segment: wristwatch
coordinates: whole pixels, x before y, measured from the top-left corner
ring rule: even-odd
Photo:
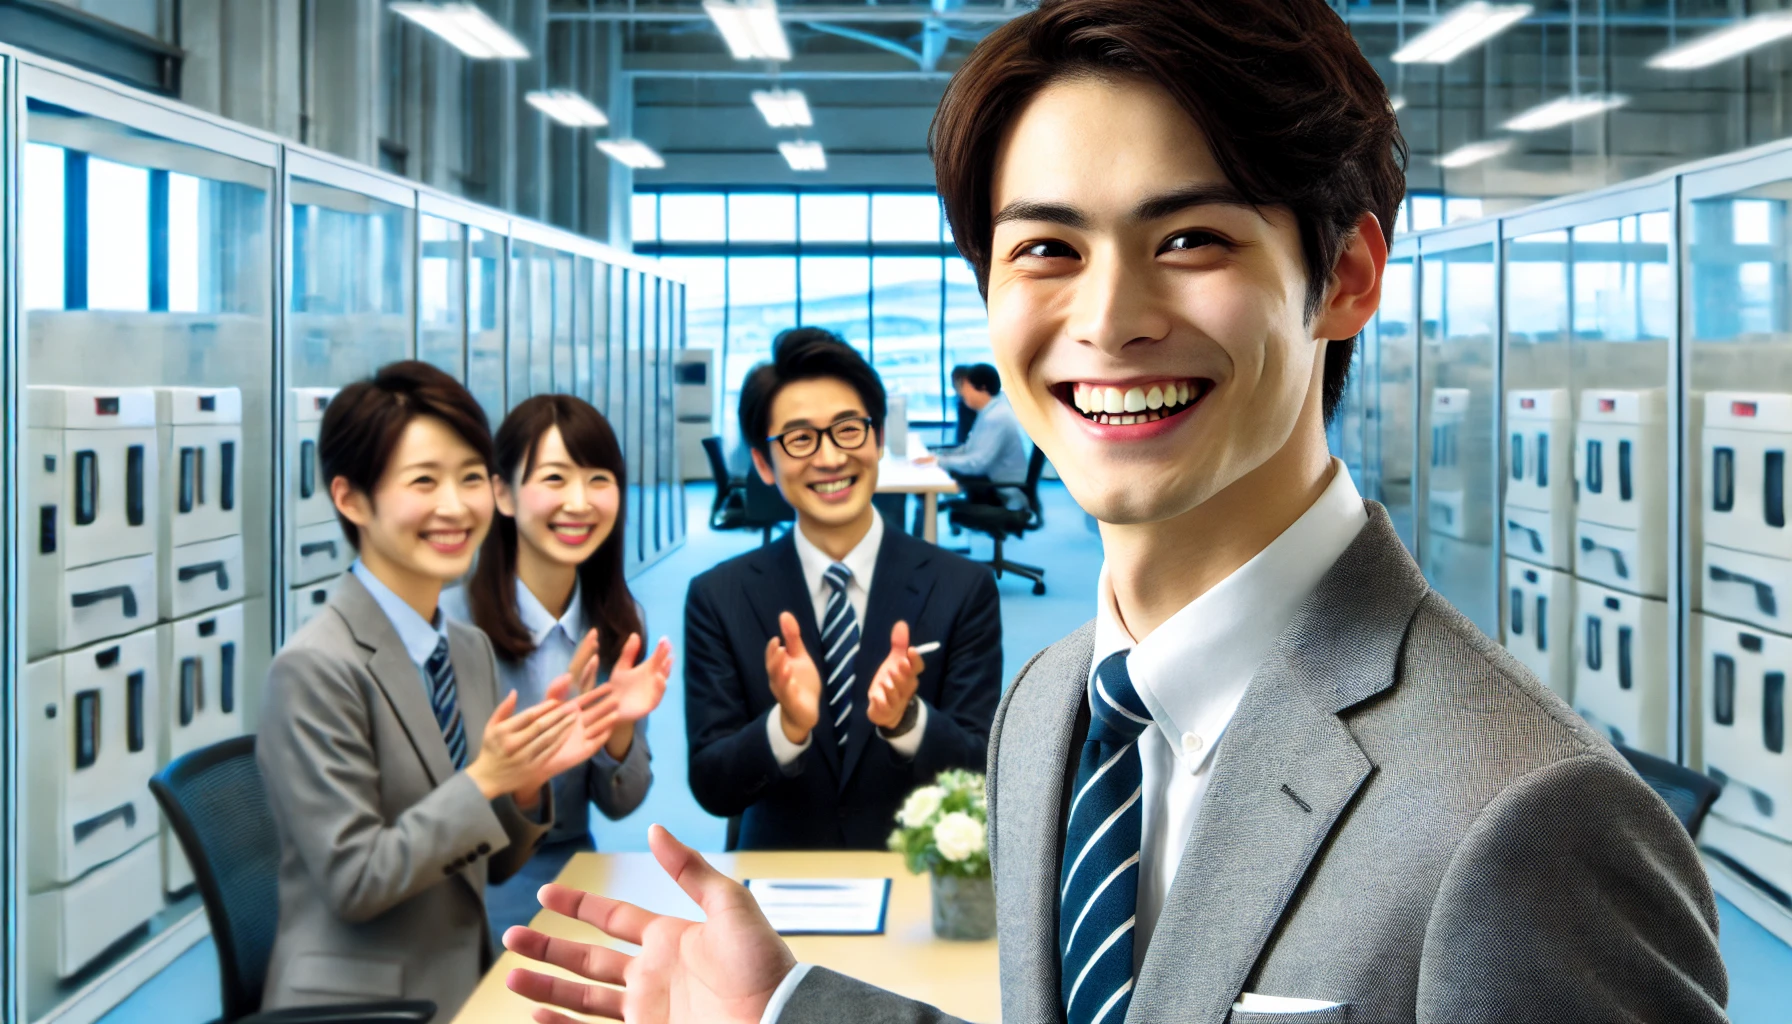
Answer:
[[[893,729],[885,729],[879,726],[879,732],[886,740],[899,738],[912,730],[917,723],[920,704],[920,699],[918,695],[911,698],[901,719]]]

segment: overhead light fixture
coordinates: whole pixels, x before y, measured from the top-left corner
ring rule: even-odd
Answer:
[[[1504,122],[1503,128],[1510,131],[1529,132],[1547,130],[1622,107],[1628,102],[1628,96],[1614,95],[1565,96],[1533,107]]]
[[[820,143],[811,141],[787,141],[779,144],[779,149],[792,171],[826,171],[827,165],[825,151]]]
[[[1436,163],[1442,168],[1455,169],[1469,166],[1503,155],[1513,148],[1514,139],[1504,138],[1469,143],[1437,158]]]
[[[629,138],[624,139],[600,140],[595,145],[611,158],[634,169],[659,169],[665,167],[665,161],[655,150],[638,140]]]
[[[1662,51],[1646,62],[1648,67],[1665,70],[1687,70],[1707,67],[1733,58],[1747,52],[1792,36],[1792,11],[1776,11],[1756,15]]]
[[[775,128],[813,126],[812,115],[804,94],[798,90],[775,89],[768,91],[756,90],[751,93],[752,100],[763,116],[769,126]]]
[[[569,90],[529,91],[524,98],[529,104],[559,123],[573,127],[604,127],[610,123],[604,112],[579,93]]]
[[[722,35],[733,57],[738,60],[789,61],[792,55],[775,0],[705,0],[703,7]]]
[[[1446,64],[1522,20],[1533,11],[1531,4],[1492,4],[1474,0],[1459,7],[1396,51],[1391,58],[1395,63],[1423,63]]]
[[[443,39],[471,59],[525,60],[531,56],[529,50],[509,32],[492,19],[474,3],[462,3],[393,2],[390,9]]]

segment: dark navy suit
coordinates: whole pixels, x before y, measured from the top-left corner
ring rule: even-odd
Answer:
[[[765,719],[777,709],[764,666],[766,642],[779,633],[778,616],[787,610],[797,617],[806,649],[821,665],[819,629],[792,536],[723,563],[692,580],[687,597],[684,661],[690,784],[699,803],[712,814],[738,819],[729,828],[729,849],[883,849],[905,796],[949,767],[984,771],[988,737],[1003,680],[999,595],[990,569],[894,529],[886,529],[877,555],[856,667],[857,687],[845,748],[839,746],[829,716],[821,715],[810,744],[787,775],[772,753]],[[926,657],[917,693],[929,706],[924,735],[914,758],[903,759],[864,714],[869,685],[889,651],[889,634],[898,619],[909,622],[913,645],[939,640],[942,649]]]

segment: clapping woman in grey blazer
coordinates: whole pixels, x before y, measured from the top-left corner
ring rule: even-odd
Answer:
[[[278,928],[264,991],[263,1009],[408,997],[434,1001],[440,1020],[451,1020],[493,960],[484,902],[486,885],[515,873],[551,828],[555,809],[548,780],[590,759],[608,741],[617,710],[607,688],[591,686],[594,665],[580,682],[563,677],[520,708],[515,691],[500,700],[496,659],[484,634],[443,617],[437,606],[442,586],[464,575],[493,520],[492,443],[481,408],[459,383],[426,363],[404,361],[342,390],[326,408],[318,443],[321,466],[346,536],[360,557],[340,581],[328,609],[290,639],[272,665],[256,750],[281,843]]]
[[[498,512],[467,587],[443,594],[443,609],[452,617],[479,626],[496,648],[502,688],[514,688],[526,702],[544,694],[551,680],[569,670],[582,677],[592,661],[617,704],[616,722],[602,751],[554,778],[555,826],[533,858],[511,880],[488,891],[488,913],[495,936],[511,925],[527,924],[539,910],[537,889],[554,880],[575,851],[594,849],[587,811],[591,803],[612,820],[628,815],[641,804],[653,779],[644,718],[662,699],[672,665],[671,646],[664,638],[644,661],[642,614],[623,576],[627,480],[621,449],[607,419],[589,403],[567,394],[544,394],[525,400],[509,413],[497,431],[495,494]]]

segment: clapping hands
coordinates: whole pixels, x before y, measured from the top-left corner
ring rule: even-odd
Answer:
[[[619,761],[628,754],[633,741],[635,724],[657,708],[664,695],[673,663],[670,641],[662,637],[651,656],[644,662],[636,663],[643,645],[639,634],[631,634],[625,642],[604,684],[594,685],[601,658],[597,630],[589,631],[575,650],[567,672],[550,684],[547,693],[550,698],[565,699],[573,693],[593,692],[614,712],[610,725],[598,745]],[[596,754],[594,748],[587,758]]]

